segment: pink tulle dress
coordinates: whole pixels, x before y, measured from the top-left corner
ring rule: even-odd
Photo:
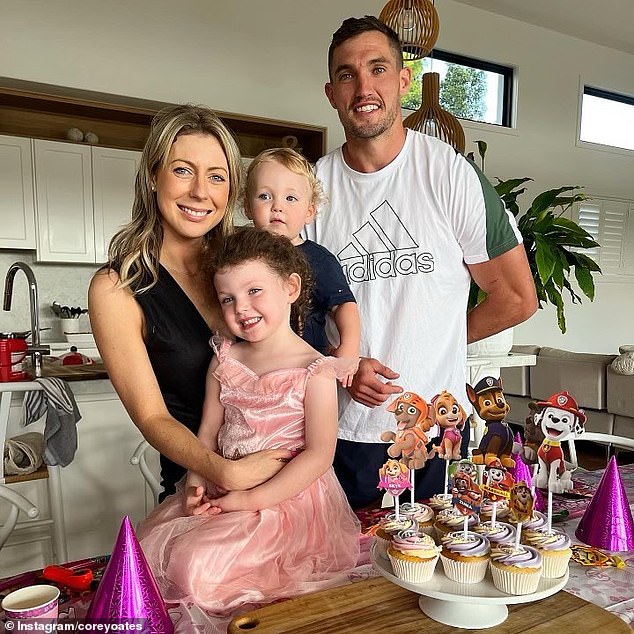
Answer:
[[[347,572],[356,566],[359,552],[359,525],[331,468],[305,490],[273,507],[257,511],[238,511],[209,517],[183,516],[182,493],[177,491],[151,513],[138,530],[140,541],[165,602],[193,603],[214,614],[225,615],[237,612],[241,606],[252,606],[319,590],[346,582]],[[234,458],[269,448],[300,449],[304,443],[304,396],[307,383],[315,373],[329,372],[335,381],[337,373],[344,371],[340,360],[329,357],[319,358],[308,367],[277,370],[259,376],[228,354],[231,343],[223,339],[217,350],[219,364],[214,374],[221,384],[220,398],[225,410],[225,421],[218,434],[218,447],[224,457]]]

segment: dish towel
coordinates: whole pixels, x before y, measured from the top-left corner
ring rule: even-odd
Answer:
[[[6,439],[4,449],[4,471],[5,475],[26,475],[32,473],[38,469],[42,463],[42,459],[44,440],[42,434],[37,432],[30,432],[21,435]]]
[[[74,396],[67,382],[53,377],[34,379],[42,386],[42,390],[26,392],[24,399],[24,424],[27,425],[38,420],[46,413],[46,419],[44,433],[44,462],[49,465],[58,465],[65,467],[73,460],[77,447],[77,435],[76,424],[81,418]]]

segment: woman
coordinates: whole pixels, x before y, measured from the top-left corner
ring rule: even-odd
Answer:
[[[155,115],[137,174],[131,222],[115,235],[110,245],[108,264],[94,275],[89,290],[89,311],[93,333],[111,380],[130,417],[149,443],[161,453],[161,474],[164,490],[160,498],[175,491],[175,484],[189,468],[227,490],[251,488],[273,476],[291,456],[287,450],[270,450],[234,461],[224,459],[204,447],[196,437],[202,413],[206,373],[213,353],[208,343],[212,333],[222,327],[222,319],[210,285],[202,273],[203,259],[216,239],[233,231],[232,210],[239,192],[242,167],[239,151],[230,133],[212,111],[203,107],[184,105],[166,108]]]

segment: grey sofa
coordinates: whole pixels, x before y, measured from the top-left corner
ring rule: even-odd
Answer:
[[[634,375],[622,375],[615,372],[610,366],[616,355],[580,353],[546,347],[519,345],[513,347],[513,352],[537,355],[537,365],[513,368],[502,368],[501,373],[505,395],[511,408],[507,420],[514,424],[523,425],[525,418],[530,412],[528,406],[529,401],[545,400],[554,393],[566,390],[574,397],[587,416],[586,430],[634,438]]]

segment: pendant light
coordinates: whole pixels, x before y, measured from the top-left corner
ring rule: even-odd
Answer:
[[[411,60],[421,59],[427,56],[433,48],[437,40],[439,32],[439,17],[431,0],[389,0],[380,13],[379,19],[394,30],[399,37],[404,60]]]
[[[422,132],[440,139],[452,145],[457,152],[464,153],[465,147],[465,135],[460,123],[457,118],[440,106],[439,97],[440,75],[435,72],[429,72],[422,75],[422,100],[420,108],[404,120],[405,127]]]

